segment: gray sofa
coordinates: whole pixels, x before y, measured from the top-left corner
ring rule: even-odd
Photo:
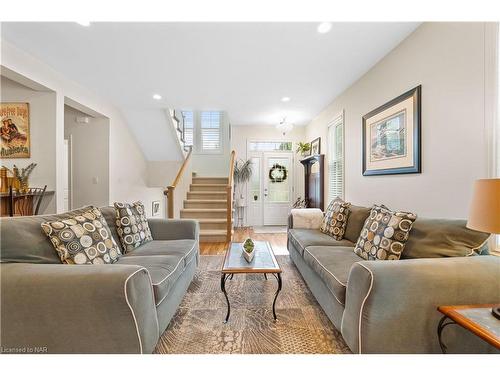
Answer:
[[[2,218],[0,222],[1,236],[0,270],[1,284],[1,344],[3,352],[92,353],[152,353],[160,336],[165,330],[193,279],[199,260],[199,226],[195,220],[177,220],[149,219],[149,224],[154,240],[124,255],[113,265],[65,265],[61,263],[52,245],[40,228],[41,222],[68,216],[63,214],[27,217]],[[120,245],[114,218],[114,208],[103,206],[102,210],[116,243]]]
[[[298,229],[293,227],[293,218],[289,217],[288,246],[290,255],[314,296],[354,353],[441,353],[436,332],[441,315],[437,310],[438,305],[462,305],[500,302],[500,257],[488,255],[476,255],[484,252],[489,235],[467,229],[464,220],[416,219],[401,259],[394,261],[366,261],[356,255],[352,250],[371,209],[352,205],[344,239],[339,242],[315,229]],[[496,349],[462,328],[452,325],[443,330],[443,340],[451,353],[499,353]]]

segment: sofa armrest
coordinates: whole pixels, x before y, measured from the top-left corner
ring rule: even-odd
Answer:
[[[153,351],[159,337],[158,323],[150,275],[145,268],[134,265],[80,265],[11,263],[0,265],[1,283],[1,340],[3,352],[28,352],[39,351],[49,353],[144,353]]]
[[[461,305],[491,303],[498,303],[500,299],[500,258],[492,256],[474,256],[450,258],[401,260],[397,261],[361,261],[351,267],[346,294],[346,303],[341,328],[342,334],[350,348],[355,352],[364,353],[440,353],[436,331],[439,320],[442,316],[436,309],[441,305]],[[450,326],[443,333],[443,338],[452,352],[456,351],[471,352],[488,350],[488,346],[462,328]]]
[[[197,220],[185,219],[148,219],[149,226],[154,240],[165,240],[188,239],[199,240],[199,224]]]

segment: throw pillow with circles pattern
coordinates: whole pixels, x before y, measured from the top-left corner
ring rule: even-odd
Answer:
[[[121,241],[123,250],[127,252],[131,251],[145,243],[153,240],[147,219],[145,215],[145,209],[142,202],[136,202],[131,204],[114,202],[114,205],[116,213],[116,221],[117,231]]]
[[[86,211],[68,218],[54,221],[45,222],[41,224],[42,229],[52,243],[60,258],[62,263],[69,264],[110,264],[116,262],[121,254],[118,246],[112,236],[109,228],[100,210],[95,207],[91,207]]]
[[[339,241],[343,239],[344,236],[348,218],[350,212],[349,208],[351,204],[337,197],[333,200],[332,200],[327,209],[323,218],[323,221],[320,228],[320,231],[329,235],[333,237],[334,239]]]
[[[362,230],[355,246],[354,251],[357,255],[367,260],[396,260],[400,258],[403,251],[413,224],[417,217],[414,213],[400,212],[394,212],[382,205],[374,205],[368,218],[366,219]]]

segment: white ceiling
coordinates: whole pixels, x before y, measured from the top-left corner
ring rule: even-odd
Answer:
[[[330,33],[320,34],[316,31],[317,23],[93,23],[88,28],[75,23],[2,23],[2,34],[5,39],[53,67],[67,77],[107,97],[124,110],[148,110],[168,107],[187,109],[218,109],[227,111],[232,125],[275,125],[284,114],[296,125],[305,125],[340,93],[356,80],[414,30],[419,23],[334,23]],[[152,99],[154,93],[162,94],[163,99],[159,102]],[[279,100],[285,95],[292,100],[285,104]]]
[[[339,94],[359,78],[417,27],[419,23],[334,23],[330,33],[320,35],[316,30],[318,23],[109,23],[92,23],[88,28],[75,23],[1,23],[1,30],[3,38],[42,61],[72,80],[110,100],[121,109],[148,160],[175,160],[180,157],[166,129],[165,108],[209,110],[225,110],[232,125],[264,125],[275,126],[284,117],[295,125],[305,125]],[[160,94],[163,98],[160,102],[153,99],[153,94]],[[280,101],[286,96],[292,98],[287,104]]]

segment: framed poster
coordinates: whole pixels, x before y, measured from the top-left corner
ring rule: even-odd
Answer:
[[[29,103],[0,103],[0,135],[1,139],[0,150],[0,158],[30,158],[30,140],[29,117]]]
[[[362,143],[363,176],[400,174],[421,173],[421,86],[418,86],[365,115],[362,122]]]
[[[152,204],[152,216],[157,216],[159,215],[160,207],[160,201],[153,201]]]
[[[321,152],[321,137],[318,137],[311,142],[311,155],[319,155]]]

